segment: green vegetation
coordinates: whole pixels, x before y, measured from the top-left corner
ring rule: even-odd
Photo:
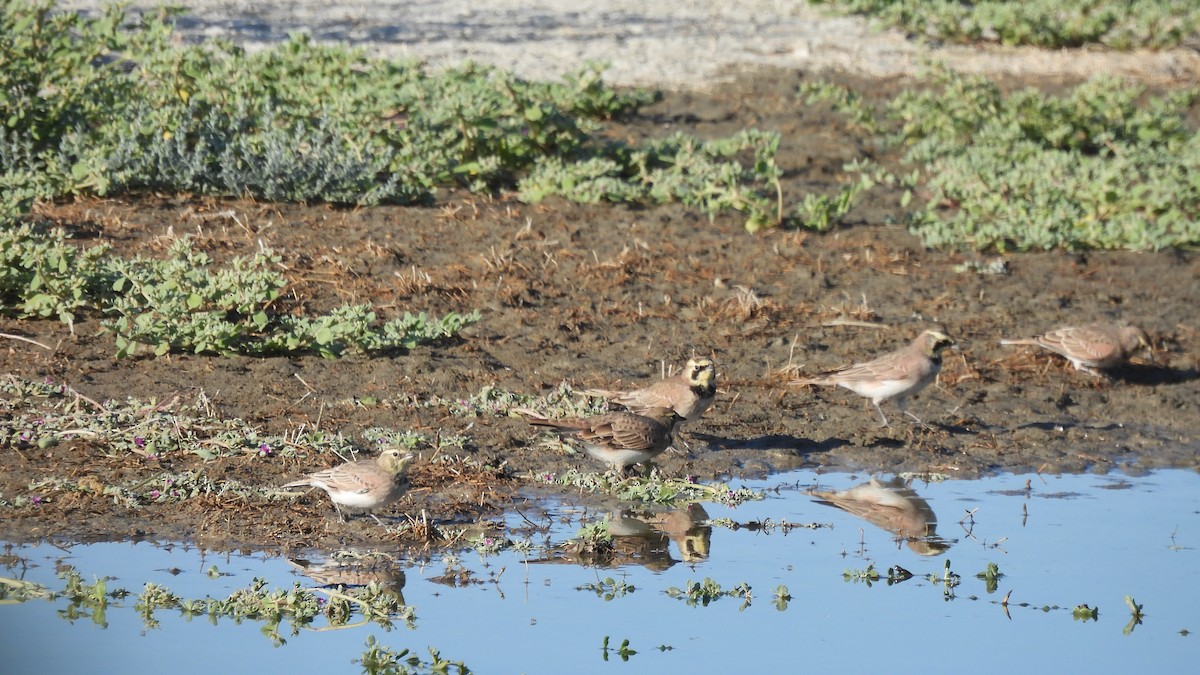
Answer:
[[[961,577],[956,573],[951,570],[951,563],[949,559],[944,560],[943,573],[940,575],[930,573],[926,576],[927,580],[934,584],[941,584],[943,592],[943,596],[945,600],[951,600],[955,598],[954,590],[961,582]]]
[[[415,629],[415,613],[400,596],[375,583],[360,587],[333,589],[305,589],[298,583],[287,589],[271,589],[265,580],[256,578],[246,587],[235,591],[225,598],[182,598],[163,585],[147,582],[137,596],[124,589],[109,590],[104,578],[87,585],[76,570],[67,565],[58,574],[64,581],[64,589],[53,593],[42,589],[31,597],[53,601],[64,599],[71,604],[59,613],[70,621],[87,618],[100,627],[107,627],[107,612],[117,602],[131,597],[146,629],[157,629],[160,623],[155,614],[163,610],[176,610],[183,619],[204,616],[215,625],[222,617],[236,622],[257,621],[264,623],[262,632],[278,646],[287,643],[278,630],[285,618],[291,623],[291,636],[298,635],[301,629],[312,629],[317,618],[324,616],[330,627],[348,627],[350,618],[357,613],[361,615],[358,625],[372,623],[389,630],[398,620]]]
[[[624,639],[618,647],[610,648],[610,639],[607,635],[603,638],[602,647],[602,659],[608,662],[610,649],[623,661],[628,661],[629,657],[637,654],[636,650],[631,649],[629,639]]]
[[[534,481],[551,485],[568,486],[591,492],[608,493],[622,500],[668,505],[676,505],[705,501],[733,506],[749,501],[764,499],[764,493],[747,488],[734,488],[722,483],[700,484],[688,479],[662,477],[656,469],[644,478],[623,478],[615,476],[611,472],[599,473],[570,469],[562,473],[541,473],[530,476]]]
[[[478,192],[514,191],[531,203],[555,195],[579,201],[651,204],[678,201],[712,215],[729,209],[745,214],[748,229],[781,224],[786,217],[775,158],[780,136],[749,129],[729,138],[703,141],[681,134],[637,146],[605,137],[602,122],[628,115],[659,97],[645,90],[617,91],[603,84],[600,66],[591,65],[557,83],[529,82],[492,68],[469,64],[432,74],[417,63],[369,59],[361,51],[315,45],[301,35],[278,47],[252,55],[219,40],[196,46],[174,45],[168,12],[144,18],[133,30],[124,30],[124,11],[111,7],[97,20],[72,13],[54,13],[51,0],[0,2],[0,222],[29,212],[34,202],[72,194],[108,195],[139,190],[367,205],[429,203],[438,187],[459,186]]]
[[[91,309],[100,314],[103,328],[115,336],[117,357],[133,356],[141,345],[149,345],[157,356],[175,352],[257,355],[261,356],[309,352],[332,358],[348,353],[374,353],[396,351],[454,336],[482,317],[477,311],[467,315],[451,313],[439,319],[407,312],[395,319],[380,321],[369,305],[343,305],[322,316],[310,317],[285,312],[281,296],[288,282],[277,272],[282,258],[267,249],[248,257],[237,256],[218,269],[209,255],[196,249],[188,236],[174,241],[164,259],[141,257],[125,259],[112,255],[104,243],[86,249],[70,243],[65,232],[23,224],[0,229],[0,313],[21,317],[54,317],[72,326],[78,312]]]
[[[1195,87],[1149,97],[1141,87],[1108,77],[1099,77],[1058,96],[1027,88],[1007,94],[992,80],[935,69],[929,76],[930,87],[905,91],[878,111],[844,89],[821,83],[805,86],[800,92],[808,101],[827,100],[870,133],[878,130],[905,150],[902,161],[914,171],[897,182],[929,193],[923,208],[912,216],[911,227],[928,246],[1003,250],[1072,249],[1118,249],[1151,250],[1200,244],[1200,224],[1194,216],[1200,206],[1200,135],[1186,125],[1188,111],[1200,93]]]
[[[990,594],[996,592],[998,588],[998,582],[1004,575],[1000,571],[996,564],[993,562],[988,564],[984,571],[976,574],[976,577],[984,581],[986,586],[986,592]]]
[[[1200,5],[1174,0],[1134,0],[1126,3],[1109,0],[980,0],[973,2],[961,0],[825,0],[844,12],[876,17],[913,35],[951,42],[970,43],[985,41],[1013,45],[1029,45],[1056,49],[1098,43],[1117,49],[1174,47],[1200,31]]]
[[[587,583],[577,587],[576,590],[585,590],[594,592],[596,596],[601,598],[607,602],[619,597],[623,597],[636,591],[636,587],[623,579],[619,580],[615,580],[611,577],[607,577],[594,583]]]
[[[740,598],[744,601],[738,611],[743,611],[752,604],[752,588],[747,582],[742,582],[728,589],[723,589],[718,582],[707,577],[701,582],[689,580],[683,589],[676,587],[669,587],[665,592],[669,597],[680,600],[684,600],[688,606],[702,606],[706,607],[711,603],[723,597]]]
[[[243,419],[220,420],[203,393],[192,404],[175,400],[163,402],[131,400],[100,403],[85,399],[67,386],[50,382],[31,382],[11,376],[0,380],[0,407],[6,412],[0,424],[0,448],[31,449],[83,441],[110,455],[129,454],[156,460],[195,457],[206,461],[221,457],[246,457],[258,461],[271,461],[277,457],[294,457],[302,453],[331,453],[348,458],[354,456],[354,447],[344,435],[303,428],[285,436],[262,433]],[[97,494],[124,508],[140,508],[201,498],[221,497],[266,500],[281,498],[274,487],[248,484],[237,480],[211,478],[202,470],[165,471],[129,477],[118,484],[104,484],[88,474],[68,478],[45,475],[28,486],[28,493],[0,498],[0,504],[14,508],[32,508],[67,493]],[[468,441],[449,434],[433,439],[417,433],[371,429],[363,434],[376,445],[397,441],[409,449],[461,447]]]
[[[589,203],[684,204],[711,216],[732,210],[743,215],[748,230],[787,224],[825,231],[843,219],[862,192],[880,183],[930,193],[912,226],[928,245],[1007,249],[1090,248],[1154,249],[1197,244],[1200,142],[1183,121],[1196,90],[1145,99],[1141,88],[1102,78],[1057,97],[1026,89],[1006,96],[987,79],[936,72],[929,89],[902,94],[879,116],[852,95],[822,87],[807,88],[804,95],[829,97],[866,131],[891,130],[914,171],[902,177],[856,162],[837,191],[784,200],[778,134],[749,128],[726,138],[702,140],[680,133],[639,143],[613,140],[604,125],[657,100],[653,92],[608,88],[595,64],[554,83],[531,82],[473,63],[431,74],[418,63],[372,59],[353,49],[313,45],[305,36],[252,55],[219,40],[193,47],[174,44],[169,12],[148,16],[129,29],[123,11],[115,6],[93,20],[54,10],[50,0],[0,2],[0,224],[22,220],[39,200],[146,190],[360,205],[429,203],[439,188],[457,186],[482,193],[511,192],[531,203],[553,196]],[[1197,34],[1200,8],[1177,2],[938,2],[851,0],[835,3],[844,10],[881,16],[921,35],[1060,47],[1098,41],[1117,47],[1174,45]],[[412,315],[363,333],[376,320],[369,308],[351,305],[319,319],[273,320],[259,311],[238,314],[235,326],[184,309],[203,295],[164,293],[163,306],[114,307],[110,322],[125,355],[142,343],[154,348],[254,354],[313,349],[323,354],[403,347],[423,333],[456,330]],[[90,287],[74,276],[20,298],[25,315],[72,317],[90,295],[112,286]],[[102,253],[78,252],[43,264],[61,267]]]
[[[429,646],[430,661],[425,661],[407,649],[396,651],[378,642],[374,636],[368,636],[366,643],[367,648],[357,662],[362,666],[363,672],[372,675],[404,675],[426,673],[467,675],[472,671],[462,662],[443,659],[437,649]]]
[[[1089,621],[1096,622],[1099,618],[1098,607],[1090,607],[1088,604],[1084,603],[1075,607],[1072,611],[1073,619],[1081,621],[1085,623]]]

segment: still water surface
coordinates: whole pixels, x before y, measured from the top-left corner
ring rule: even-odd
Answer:
[[[373,624],[343,630],[279,627],[286,644],[276,645],[255,621],[183,619],[177,610],[158,610],[149,628],[133,606],[146,581],[162,584],[184,598],[225,597],[259,576],[276,588],[315,584],[278,556],[206,553],[181,545],[114,543],[67,546],[11,546],[0,574],[62,589],[55,565],[70,564],[88,581],[108,576],[108,589],[125,588],[134,594],[109,606],[103,628],[88,618],[64,619],[65,599],[0,605],[0,648],[6,673],[123,672],[357,672],[368,635],[396,651],[406,648],[428,660],[428,646],[480,673],[728,672],[752,669],[983,672],[1074,670],[1081,672],[1191,671],[1200,654],[1200,592],[1200,474],[1169,470],[1146,475],[1004,476],[975,481],[913,482],[901,490],[894,479],[802,471],[743,484],[773,490],[769,499],[732,508],[704,504],[708,516],[726,525],[670,527],[673,536],[658,535],[670,552],[619,568],[598,569],[546,559],[542,544],[558,545],[574,536],[581,523],[577,510],[563,506],[550,533],[533,537],[540,550],[528,555],[510,550],[484,557],[473,551],[458,553],[459,564],[485,583],[453,587],[431,581],[448,570],[443,560],[407,567],[403,597],[416,611],[415,629],[398,622],[389,631]],[[752,601],[726,596],[696,607],[665,592],[707,578],[728,589],[743,583],[750,585]],[[936,513],[936,532],[915,542],[901,540],[884,527]],[[580,587],[611,577],[636,589],[610,601]],[[862,499],[891,496],[891,523],[866,521]],[[721,518],[743,524],[764,521],[829,525],[821,528],[732,528]],[[873,564],[885,577],[870,585],[843,576]],[[977,577],[991,562],[1004,574],[993,592]],[[1126,594],[1144,607],[1143,623],[1131,626]],[[606,635],[612,648],[629,639],[628,661],[600,649]],[[889,586],[885,571],[899,565],[915,576]],[[1082,603],[1099,610],[1097,620],[1079,620],[1071,611]],[[961,582],[948,592],[942,579],[947,559]],[[775,590],[783,584],[792,595],[785,607],[775,602]],[[807,491],[813,487],[826,493],[824,504]],[[215,564],[222,576],[205,573]]]

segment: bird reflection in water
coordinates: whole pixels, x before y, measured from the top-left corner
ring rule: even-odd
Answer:
[[[653,571],[664,571],[679,562],[694,563],[708,559],[712,533],[708,514],[700,504],[691,504],[684,508],[660,512],[633,510],[624,510],[612,513],[608,518],[608,532],[612,537],[611,546],[596,546],[584,540],[573,540],[547,557],[533,562],[548,563],[566,563],[609,568],[633,564],[644,566]],[[671,545],[672,541],[678,553],[679,559],[672,556]]]
[[[351,552],[347,554],[336,555],[320,560],[296,557],[287,558],[288,563],[298,572],[310,578],[318,585],[324,587],[351,587],[366,586],[372,583],[378,584],[383,590],[396,596],[400,604],[405,604],[402,593],[407,578],[397,559],[379,553],[359,554]]]
[[[941,555],[952,545],[936,533],[937,520],[934,512],[926,500],[921,497],[910,487],[909,482],[897,477],[883,483],[873,477],[870,481],[843,491],[809,490],[810,494],[820,503],[836,507],[861,518],[895,535],[906,543],[915,553],[925,556]]]

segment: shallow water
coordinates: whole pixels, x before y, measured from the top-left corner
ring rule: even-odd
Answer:
[[[746,484],[772,490],[771,498],[733,508],[703,505],[717,525],[649,539],[669,543],[670,559],[655,553],[615,570],[558,563],[531,561],[546,554],[460,552],[459,563],[485,583],[454,587],[430,581],[448,570],[444,561],[407,567],[403,597],[416,611],[415,629],[397,622],[390,631],[373,624],[338,630],[301,629],[294,636],[286,619],[280,627],[282,646],[263,634],[261,621],[183,619],[177,610],[158,610],[149,628],[133,605],[145,582],[161,583],[183,597],[224,597],[259,576],[275,588],[314,584],[278,556],[203,553],[189,546],[115,543],[69,546],[10,546],[1,575],[62,589],[55,566],[74,565],[86,583],[107,575],[109,592],[121,586],[134,594],[109,605],[102,627],[88,617],[67,620],[64,599],[0,605],[0,643],[8,672],[200,672],[214,669],[354,672],[370,635],[395,650],[407,648],[428,661],[427,645],[479,672],[647,672],[777,668],[1007,672],[1015,668],[1097,670],[1180,668],[1200,652],[1192,632],[1200,628],[1200,605],[1192,576],[1200,566],[1200,474],[1165,470],[1140,477],[1090,475],[1004,476],[975,481],[911,482],[904,495],[918,519],[931,510],[937,517],[936,535],[909,542],[847,511],[817,502],[808,489],[838,492],[868,483],[868,476],[801,471]],[[727,589],[749,583],[752,600],[725,596],[695,607],[665,592],[707,577]],[[560,544],[577,533],[581,512],[563,505],[549,534],[534,536],[533,544]],[[609,601],[579,587],[610,577],[636,589]],[[873,584],[845,579],[845,570],[865,570],[870,563],[885,576]],[[1003,575],[993,593],[975,577],[993,562]],[[1126,594],[1144,606],[1143,624],[1131,626]],[[897,564],[913,573],[910,580],[888,585],[886,571]],[[1074,618],[1071,610],[1083,603],[1100,610],[1095,621]],[[948,591],[941,580],[947,559],[960,584]],[[622,665],[615,648],[627,639],[636,652]],[[744,525],[769,519],[776,527],[731,529],[725,518]],[[784,584],[792,597],[785,607],[776,606],[775,589]],[[881,477],[866,493],[887,491],[892,477]],[[784,522],[829,525],[818,529],[777,527]],[[601,646],[609,636],[608,664]]]

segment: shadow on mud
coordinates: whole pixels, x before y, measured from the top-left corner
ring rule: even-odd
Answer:
[[[850,440],[839,438],[830,438],[819,441],[787,434],[772,434],[742,439],[735,439],[705,434],[694,434],[695,439],[702,442],[712,449],[721,450],[764,450],[781,451],[796,456],[830,452],[851,444]]]
[[[1195,368],[1178,369],[1165,366],[1133,364],[1129,364],[1111,372],[1110,376],[1115,380],[1125,383],[1146,386],[1153,386],[1189,382],[1200,378],[1200,371]]]

